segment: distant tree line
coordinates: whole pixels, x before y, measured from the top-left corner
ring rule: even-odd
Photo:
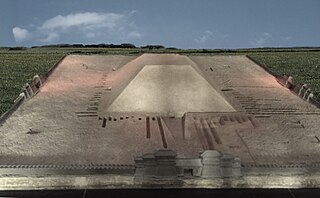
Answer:
[[[117,45],[118,44],[108,44],[102,43],[100,44],[55,44],[51,45],[35,46],[31,47],[34,48],[137,48],[136,46],[130,43],[125,43]]]
[[[241,53],[264,52],[303,52],[320,51],[320,47],[311,47],[305,46],[307,47],[271,47],[253,48],[249,48],[227,49],[185,49],[181,51],[192,53]],[[33,46],[30,48],[112,48],[133,49],[162,50],[182,50],[174,47],[166,47],[162,45],[148,45],[137,47],[133,44],[129,43],[115,44],[111,44],[101,43],[99,44],[57,44],[38,46]],[[28,47],[19,46],[14,47],[0,47],[0,49],[4,49],[12,51],[26,50]]]
[[[126,48],[133,49],[138,48],[140,47],[137,47],[133,44],[129,43],[115,44],[108,44],[102,43],[100,44],[55,44],[51,45],[35,46],[31,47],[34,48]],[[145,46],[141,46],[140,48],[143,49],[164,49],[166,48],[162,45],[147,45]]]
[[[27,49],[26,47],[18,46],[16,47],[11,47],[7,50],[12,51],[24,50],[28,50]]]

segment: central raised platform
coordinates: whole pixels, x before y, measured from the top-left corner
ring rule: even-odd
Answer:
[[[146,65],[129,84],[108,108],[107,112],[122,112],[153,113],[157,113],[164,117],[182,117],[187,112],[234,112],[235,110],[223,97],[219,92],[217,92],[191,65]]]

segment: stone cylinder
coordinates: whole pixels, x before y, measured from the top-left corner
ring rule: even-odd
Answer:
[[[174,151],[170,150],[160,150],[155,153],[155,156],[157,165],[156,176],[161,177],[174,177],[178,175],[178,171],[176,165],[176,158],[177,154]]]
[[[201,177],[206,178],[219,178],[221,177],[221,173],[220,162],[221,155],[218,151],[214,150],[207,150],[201,154],[202,162],[203,165]]]
[[[146,154],[144,155],[143,156],[144,172],[144,176],[147,177],[152,177],[156,176],[156,168],[157,164],[155,158],[153,154]]]
[[[230,156],[226,155],[224,155],[221,159],[221,165],[220,163],[221,171],[221,176],[225,178],[228,178],[233,177],[233,160],[234,158]]]

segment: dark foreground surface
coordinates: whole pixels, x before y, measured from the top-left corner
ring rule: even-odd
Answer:
[[[34,191],[4,191],[0,192],[0,197],[77,197],[81,198],[98,197],[136,197],[143,198],[141,197],[164,198],[176,198],[181,197],[185,198],[194,197],[222,197],[227,198],[240,197],[261,198],[265,197],[282,198],[295,198],[316,197],[320,197],[320,189],[229,189],[207,190],[200,189],[196,190],[188,189],[180,190],[182,189],[169,189],[165,190],[161,189],[153,190],[149,189],[145,190],[134,190],[126,189],[128,190],[121,189],[123,190],[66,190]]]

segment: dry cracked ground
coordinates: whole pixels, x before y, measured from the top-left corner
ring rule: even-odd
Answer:
[[[275,78],[244,56],[187,56],[171,54],[146,54],[139,56],[80,56],[72,55],[65,58],[48,79],[37,95],[23,103],[0,128],[0,164],[133,164],[136,156],[163,148],[176,150],[179,158],[199,157],[199,152],[212,149],[240,157],[243,165],[250,164],[311,164],[320,162],[320,144],[315,137],[320,137],[320,110],[293,94],[287,89],[278,84]],[[30,129],[38,133],[29,133]]]

